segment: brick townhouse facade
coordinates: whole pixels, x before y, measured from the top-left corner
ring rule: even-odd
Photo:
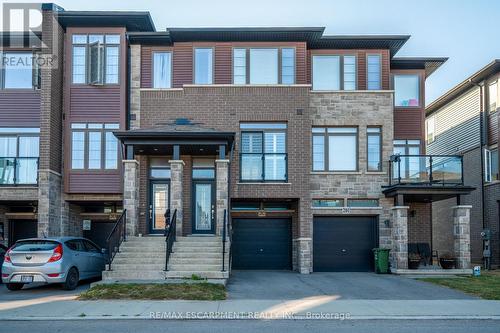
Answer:
[[[461,205],[460,197],[474,189],[462,180],[460,156],[433,158],[425,154],[425,81],[447,58],[423,58],[395,57],[410,36],[402,35],[371,35],[349,36],[323,35],[324,28],[172,28],[157,32],[148,12],[90,12],[66,11],[53,4],[43,4],[42,45],[30,45],[14,49],[3,39],[3,55],[50,54],[56,63],[39,69],[40,83],[14,81],[18,88],[8,90],[10,77],[6,75],[0,97],[0,165],[0,219],[5,244],[23,238],[82,234],[106,249],[118,226],[123,226],[129,241],[148,247],[148,262],[131,264],[126,250],[120,251],[104,279],[185,277],[195,273],[208,278],[227,278],[231,269],[286,269],[306,273],[317,271],[373,271],[372,247],[391,248],[391,270],[403,274],[408,268],[408,253],[419,253],[427,264],[431,261],[436,226],[431,217],[432,202],[453,198],[457,202],[446,221],[437,221],[454,233],[454,242],[445,249],[456,257],[457,269],[470,269],[469,234],[470,206]],[[172,250],[157,249],[154,241],[175,230],[176,237]],[[129,271],[143,269],[139,277]]]

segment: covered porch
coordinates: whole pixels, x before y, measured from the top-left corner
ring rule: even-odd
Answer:
[[[472,206],[462,204],[461,196],[471,193],[475,188],[464,185],[461,156],[401,155],[393,155],[390,162],[390,183],[382,189],[385,196],[394,200],[394,205],[391,210],[391,239],[392,243],[391,260],[391,272],[398,274],[425,275],[471,274],[470,233],[470,213]],[[455,200],[456,204],[451,207],[452,212],[450,221],[439,220],[440,229],[435,227],[432,218],[432,203],[444,200]],[[437,251],[433,245],[434,233],[444,230],[450,229],[448,234],[452,235],[453,239],[452,245],[444,251]],[[453,265],[453,269],[443,269],[447,257]]]
[[[206,128],[189,122],[165,125],[148,129],[139,129],[113,133],[123,144],[124,164],[123,191],[124,195],[123,204],[127,212],[126,230],[129,236],[164,235],[167,227],[166,213],[169,208],[171,212],[176,211],[176,235],[180,237],[192,235],[207,236],[221,236],[224,223],[224,215],[228,213],[229,203],[230,162],[235,133],[218,131],[210,128]]]

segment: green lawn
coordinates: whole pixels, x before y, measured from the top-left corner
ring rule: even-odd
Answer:
[[[104,284],[95,286],[88,290],[80,294],[79,299],[84,300],[117,299],[152,300],[222,300],[226,299],[226,291],[223,285],[207,283],[182,283],[178,284]]]
[[[493,300],[500,300],[500,271],[494,272],[482,272],[481,277],[472,277],[474,276],[466,277],[440,278],[424,278],[418,280],[420,280],[432,283],[463,291],[468,294],[478,296],[484,299]]]

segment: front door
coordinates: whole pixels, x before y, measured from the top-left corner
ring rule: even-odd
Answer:
[[[152,181],[150,188],[149,218],[149,233],[154,234],[162,233],[165,231],[166,221],[165,214],[169,206],[169,183],[164,181]]]
[[[193,217],[192,230],[193,234],[215,234],[215,181],[193,181]]]

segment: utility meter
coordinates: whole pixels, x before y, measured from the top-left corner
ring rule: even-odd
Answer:
[[[482,240],[490,240],[491,238],[491,230],[488,228],[484,229],[483,230],[481,233]]]

